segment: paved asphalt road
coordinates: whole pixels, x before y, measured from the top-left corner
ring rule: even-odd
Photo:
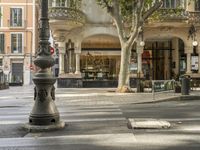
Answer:
[[[200,150],[200,100],[174,101],[162,102],[143,104],[137,104],[131,103],[130,95],[122,95],[106,93],[109,89],[57,89],[56,99],[56,103],[60,112],[61,118],[67,125],[63,130],[47,132],[29,133],[23,129],[23,125],[28,121],[28,117],[33,104],[33,87],[30,86],[26,87],[13,87],[8,90],[0,91],[0,150]],[[172,126],[170,129],[153,129],[141,129],[139,130],[127,128],[127,118],[146,118],[163,119],[169,121]],[[142,98],[141,94],[138,99],[138,100]],[[120,98],[121,103],[118,102]]]
[[[170,122],[172,126],[170,129],[156,130],[133,130],[133,134],[134,134],[138,144],[146,148],[141,149],[146,149],[175,150],[191,150],[196,149],[194,150],[200,149],[200,100],[188,100],[186,101],[178,101],[162,102],[147,104],[142,104],[126,105],[120,106],[121,111],[122,109],[123,115],[127,118],[149,118],[160,119],[165,120]]]

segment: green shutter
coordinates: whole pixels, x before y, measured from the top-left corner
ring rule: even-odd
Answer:
[[[4,35],[5,34],[0,34],[0,52],[1,54],[4,53],[4,48],[5,44],[4,40],[5,42]]]

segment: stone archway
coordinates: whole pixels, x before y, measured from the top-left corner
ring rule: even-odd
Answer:
[[[81,46],[82,47],[81,54],[81,69],[84,74],[84,79],[96,80],[101,81],[97,84],[103,84],[105,79],[109,82],[104,82],[108,85],[101,85],[105,87],[108,86],[117,86],[117,84],[111,85],[107,84],[112,80],[116,80],[119,73],[120,63],[121,46],[118,37],[112,35],[106,34],[96,34],[94,35],[88,36],[82,41]]]
[[[102,49],[111,48],[109,49],[119,48],[121,47],[120,44],[118,37],[112,35],[106,34],[94,34],[96,35],[92,35],[88,36],[82,40],[82,44],[81,44],[82,49],[85,48],[97,48]]]
[[[109,36],[116,37],[118,38],[118,34],[117,33],[116,28],[115,28],[111,26],[112,27],[90,27],[86,28],[83,32],[80,33],[82,38],[82,40],[83,40],[89,37],[100,35],[105,35]]]
[[[145,36],[145,44],[146,42],[144,53],[145,55],[148,51],[149,56],[149,60],[148,58],[143,58],[143,60],[147,60],[146,67],[145,65],[143,66],[143,70],[145,70],[145,67],[147,68],[146,70],[151,70],[149,74],[150,78],[150,79],[157,80],[163,80],[174,79],[181,74],[184,74],[186,71],[186,61],[185,48],[185,44],[183,40],[185,38],[179,38],[176,36],[163,36],[159,35],[157,38],[158,33],[157,35],[149,36]],[[148,71],[147,72],[148,75]]]

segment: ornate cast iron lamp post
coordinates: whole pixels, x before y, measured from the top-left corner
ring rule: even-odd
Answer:
[[[27,127],[30,131],[39,130],[37,131],[45,130],[49,130],[62,128],[66,125],[64,123],[60,121],[59,113],[56,106],[54,102],[55,100],[55,92],[54,83],[56,82],[56,78],[51,73],[50,69],[54,64],[54,60],[51,56],[50,51],[50,46],[48,41],[49,39],[49,29],[48,8],[48,0],[40,0],[41,5],[40,24],[39,29],[40,27],[39,37],[40,41],[39,42],[39,49],[37,53],[37,57],[34,62],[34,64],[40,68],[33,78],[33,81],[36,86],[34,90],[34,100],[35,102],[32,110],[29,117],[29,124],[27,124],[26,129]]]

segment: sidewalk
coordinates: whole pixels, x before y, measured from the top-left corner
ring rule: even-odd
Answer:
[[[86,99],[90,99],[94,101],[98,100],[98,103],[104,101],[105,101],[105,104],[110,102],[118,104],[129,103],[136,103],[134,104],[143,103],[152,103],[161,101],[180,100],[184,100],[188,99],[193,100],[199,99],[200,101],[200,92],[199,90],[195,90],[190,92],[190,95],[181,95],[181,93],[174,93],[173,91],[167,92],[159,92],[154,95],[150,92],[140,93],[117,93],[115,92],[116,88],[57,88],[56,91],[56,99],[59,100],[59,99],[72,100],[76,99],[79,101],[83,101]],[[21,98],[24,99],[26,98],[32,100],[33,98],[33,84],[32,86],[12,87],[9,88],[11,89],[4,90],[0,90],[0,100],[14,98],[19,99]],[[137,91],[134,88],[133,91]]]
[[[200,92],[198,91],[192,91],[191,90],[190,95],[181,95],[181,93],[174,93],[173,91],[167,92],[159,92],[154,95],[150,92],[140,93],[133,92],[135,93],[116,93],[115,90],[117,89],[113,88],[80,88],[76,89],[71,88],[67,89],[57,89],[57,93],[56,94],[57,98],[65,97],[67,99],[72,99],[76,98],[79,99],[83,99],[83,100],[88,98],[89,100],[92,96],[94,101],[96,97],[100,102],[101,100],[112,101],[113,103],[120,104],[125,104],[132,103],[136,104],[149,103],[153,103],[162,101],[179,100],[187,100],[185,99],[195,100],[199,99],[200,101]],[[134,88],[133,91],[136,91]]]

